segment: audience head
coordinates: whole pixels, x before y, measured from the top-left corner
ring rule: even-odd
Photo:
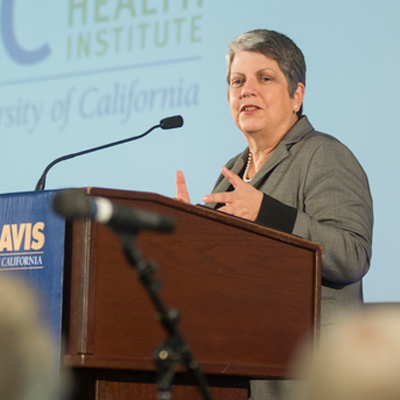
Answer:
[[[346,322],[333,326],[322,338],[319,345],[314,348],[306,344],[301,350],[295,364],[297,375],[301,380],[300,389],[293,393],[293,399],[300,400],[400,400],[400,309],[394,307],[381,309],[377,306],[350,317]]]
[[[0,398],[10,400],[54,400],[58,392],[59,370],[57,362],[57,352],[54,339],[48,331],[41,318],[37,300],[31,288],[21,281],[5,276],[0,276]]]

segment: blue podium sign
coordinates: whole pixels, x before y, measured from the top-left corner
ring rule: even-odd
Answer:
[[[6,194],[0,195],[0,280],[2,274],[11,274],[28,282],[37,293],[42,306],[43,316],[59,343],[61,343],[62,298],[64,254],[65,226],[65,220],[54,213],[51,206],[54,191],[46,191],[42,192],[33,192]]]

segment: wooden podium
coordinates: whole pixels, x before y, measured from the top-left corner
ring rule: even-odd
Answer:
[[[160,295],[168,307],[178,308],[181,316],[179,327],[193,354],[206,374],[216,399],[247,399],[247,383],[249,378],[290,377],[290,359],[300,340],[310,333],[316,339],[318,335],[321,279],[320,273],[321,249],[319,245],[200,206],[189,205],[155,194],[91,188],[85,188],[89,195],[109,197],[113,202],[169,215],[176,219],[176,228],[172,234],[142,232],[136,239],[145,258],[155,260],[159,265],[157,276],[163,283]],[[119,238],[111,229],[90,221],[76,221],[67,224],[64,309],[64,334],[68,342],[64,363],[75,371],[77,398],[88,400],[152,400],[157,398],[156,371],[153,361],[153,352],[166,338],[150,299],[123,254]],[[172,396],[174,400],[202,398],[181,368],[173,388]]]

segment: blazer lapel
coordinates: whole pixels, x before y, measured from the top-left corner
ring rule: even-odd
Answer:
[[[286,134],[277,147],[266,162],[253,178],[250,183],[253,187],[258,188],[265,180],[273,169],[278,165],[286,158],[288,157],[291,146],[298,142],[308,133],[314,129],[308,120],[306,116],[302,116],[292,129]],[[247,147],[237,158],[231,167],[227,163],[227,167],[236,174],[239,174],[243,169],[247,161],[248,153],[249,149]],[[229,181],[221,175],[220,176],[214,188],[213,192],[224,192],[228,190],[231,185]],[[207,207],[215,208],[216,204],[211,202]]]
[[[282,140],[265,163],[253,178],[250,183],[253,187],[257,188],[265,179],[273,169],[285,159],[288,155],[288,149],[285,143],[284,144]]]
[[[309,122],[306,116],[303,116],[287,134],[283,138],[269,158],[253,178],[250,183],[253,187],[258,188],[265,180],[269,175],[271,171],[285,159],[289,156],[290,147],[302,139],[304,135],[313,130],[313,128]]]

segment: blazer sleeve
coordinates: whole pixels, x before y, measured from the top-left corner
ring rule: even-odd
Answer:
[[[368,181],[362,168],[350,150],[338,141],[328,141],[318,146],[310,159],[305,179],[302,185],[303,209],[298,209],[292,233],[306,239],[322,245],[322,278],[340,285],[346,285],[360,280],[369,269],[371,253],[373,218],[372,201]]]
[[[353,283],[361,279],[369,269],[371,253],[373,218],[372,203],[368,181],[364,171],[350,150],[338,141],[328,141],[318,146],[310,159],[304,181],[299,184],[299,196],[302,196],[302,208],[291,207],[265,194],[256,222],[295,235],[322,245],[322,278],[340,286]]]

